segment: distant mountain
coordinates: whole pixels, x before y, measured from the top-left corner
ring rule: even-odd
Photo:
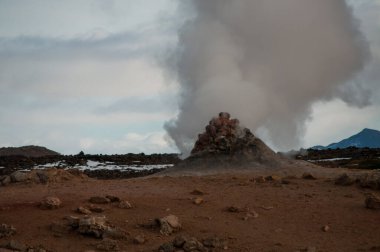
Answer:
[[[360,132],[356,134],[337,143],[333,143],[328,145],[329,146],[322,146],[320,145],[312,147],[312,149],[318,149],[316,150],[327,149],[331,149],[344,148],[351,147],[366,148],[364,147],[373,148],[380,148],[380,131],[372,129],[365,128]]]
[[[29,157],[39,157],[56,155],[60,155],[60,154],[56,152],[40,146],[34,146],[30,145],[32,146],[12,147],[4,147],[0,148],[0,156],[10,156],[17,155]]]

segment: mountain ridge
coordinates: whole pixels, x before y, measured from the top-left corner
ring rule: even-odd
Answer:
[[[363,130],[358,133],[353,135],[338,142],[334,143],[332,143],[326,146],[318,145],[311,147],[311,149],[321,150],[326,149],[331,149],[346,148],[350,147],[365,148],[380,148],[380,131],[373,129],[368,128],[364,128]]]

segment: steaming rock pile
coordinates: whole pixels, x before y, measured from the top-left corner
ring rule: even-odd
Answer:
[[[218,117],[213,118],[206,127],[206,131],[203,133],[198,135],[198,140],[197,140],[193,149],[191,152],[192,155],[203,152],[214,153],[219,153],[232,154],[237,151],[241,150],[246,149],[255,138],[249,129],[240,127],[238,119],[231,119],[229,113],[225,112],[221,112]]]
[[[232,170],[240,169],[277,168],[289,161],[278,155],[272,150],[262,141],[253,135],[250,130],[239,125],[239,119],[232,119],[229,113],[225,112],[221,112],[217,117],[213,118],[205,128],[205,132],[198,135],[198,139],[195,144],[189,157],[174,167],[163,172],[160,174],[176,172],[201,172],[203,173],[208,171],[213,172],[213,168],[220,172],[223,169]]]

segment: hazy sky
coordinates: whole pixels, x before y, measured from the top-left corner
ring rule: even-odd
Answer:
[[[75,154],[82,150],[86,153],[177,152],[176,148],[168,143],[163,124],[177,115],[178,85],[165,74],[160,61],[167,51],[176,46],[178,28],[185,18],[182,12],[178,14],[176,0],[34,0],[0,0],[0,146],[42,145],[65,154]],[[363,104],[362,108],[350,107],[342,100],[315,103],[304,140],[304,146],[330,143],[357,132],[366,127],[380,129],[380,9],[380,0],[351,0],[355,15],[361,23],[361,29],[369,41],[372,56],[371,61],[354,81],[360,82],[363,90],[341,90],[341,92],[368,92],[372,104]]]

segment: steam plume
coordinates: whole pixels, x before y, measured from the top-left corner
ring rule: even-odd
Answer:
[[[187,21],[180,29],[178,47],[172,54],[168,63],[169,71],[177,77],[181,87],[180,112],[176,118],[164,126],[182,153],[187,154],[191,148],[195,138],[211,117],[222,111],[230,112],[232,116],[237,118],[247,127],[254,131],[261,130],[266,132],[267,139],[279,149],[297,147],[304,132],[305,121],[309,118],[311,105],[316,101],[340,98],[347,102],[360,106],[366,103],[358,92],[342,92],[342,86],[350,80],[363,66],[367,59],[367,44],[358,29],[350,9],[344,0],[206,0],[191,0],[181,4],[182,11],[194,14],[194,18]],[[355,87],[355,82],[350,82],[350,90],[363,90]],[[364,99],[368,95],[364,90]]]

